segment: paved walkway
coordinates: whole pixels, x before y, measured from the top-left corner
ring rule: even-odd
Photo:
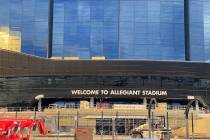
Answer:
[[[59,137],[61,138],[53,137],[36,137],[31,139],[32,140],[74,140],[74,138],[72,137]],[[112,140],[112,137],[108,136],[109,137],[105,136],[102,138],[97,136],[97,137],[94,138],[94,140]],[[119,138],[115,139],[116,140],[125,140],[125,137],[117,137]],[[185,139],[169,139],[172,140],[187,140]],[[196,140],[210,140],[208,139],[193,139]]]

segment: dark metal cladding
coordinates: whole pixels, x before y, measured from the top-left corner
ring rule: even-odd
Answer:
[[[210,63],[190,62],[165,61],[141,61],[119,60],[86,60],[57,60],[45,59],[38,57],[31,56],[23,54],[1,50],[0,51],[0,77],[11,77],[34,76],[61,76],[84,75],[142,75],[158,75],[162,74],[172,76],[182,76],[186,77],[188,76],[195,77],[199,77],[210,78]]]
[[[76,96],[70,93],[73,90],[84,90],[88,89],[95,90],[151,90],[159,90],[168,92],[167,97],[165,96],[157,97],[160,98],[187,99],[187,96],[200,96],[210,105],[210,63],[190,62],[162,61],[140,61],[118,60],[73,60],[52,60],[3,50],[0,50],[0,92],[1,96],[0,101],[0,105],[11,105],[9,104],[24,102],[29,103],[33,101],[35,96],[40,94],[44,94],[46,98],[88,98],[91,96]],[[139,96],[112,96],[112,98],[142,98]],[[106,97],[103,95],[99,96],[101,97],[95,96],[97,98]]]
[[[47,54],[47,58],[50,58],[52,55],[52,47],[53,33],[53,13],[54,5],[53,7],[54,3],[54,0],[47,0],[49,1],[48,4],[49,2],[48,11],[49,15],[48,13],[49,17],[48,15],[48,45]]]
[[[190,61],[191,60],[190,49],[191,44],[190,41],[190,11],[189,0],[184,0],[184,14],[185,30],[185,59],[186,61]]]

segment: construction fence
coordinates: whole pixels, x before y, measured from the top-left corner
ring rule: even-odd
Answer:
[[[174,138],[178,137],[183,138],[185,137],[185,130],[186,122],[184,113],[184,109],[152,109],[150,120],[149,118],[147,109],[98,109],[94,108],[90,109],[69,109],[65,108],[59,109],[45,109],[41,112],[38,112],[36,108],[11,109],[2,110],[2,114],[1,114],[3,118],[43,118],[45,122],[46,127],[49,131],[49,134],[46,136],[41,136],[38,132],[33,132],[32,140],[35,139],[39,140],[52,139],[65,140],[63,139],[86,140],[125,140],[131,138],[146,138],[150,137],[154,139],[159,139],[164,137],[164,135],[168,135],[168,139],[170,134],[170,138]],[[195,137],[209,137],[209,130],[206,126],[205,127],[206,123],[210,123],[210,119],[206,113],[201,110],[198,112],[191,109],[189,115],[188,126],[189,124],[189,135]],[[205,128],[208,129],[208,132],[206,132]]]

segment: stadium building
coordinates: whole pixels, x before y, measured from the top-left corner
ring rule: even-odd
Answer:
[[[92,104],[97,102],[118,103],[140,103],[143,99],[155,97],[161,100],[166,100],[170,103],[197,97],[210,104],[210,24],[210,0],[95,0],[2,0],[0,7],[0,106],[25,105],[32,105],[36,96],[42,94],[44,95],[44,104],[47,105],[51,103],[58,102],[74,104],[78,104],[80,100],[90,100]]]

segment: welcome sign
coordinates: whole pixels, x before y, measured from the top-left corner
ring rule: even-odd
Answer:
[[[147,89],[140,90],[136,90],[120,89],[72,89],[70,92],[71,95],[78,96],[94,96],[92,97],[97,96],[167,96],[168,94],[166,90],[145,90]]]

